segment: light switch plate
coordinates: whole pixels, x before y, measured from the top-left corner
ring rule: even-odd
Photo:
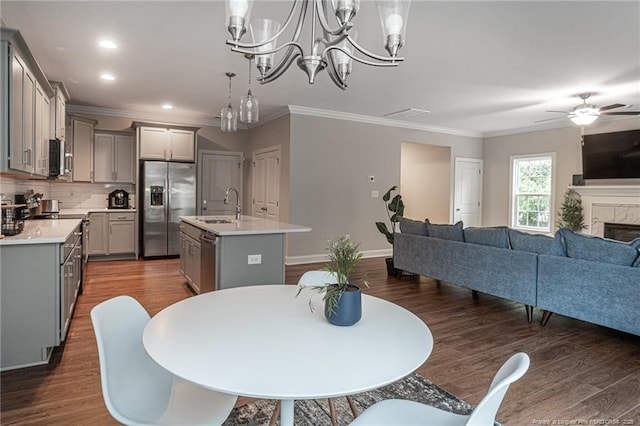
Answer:
[[[254,255],[248,255],[248,264],[261,264],[262,262],[262,255],[260,254],[256,254]]]

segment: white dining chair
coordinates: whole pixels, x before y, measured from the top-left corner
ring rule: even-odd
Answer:
[[[298,282],[298,287],[317,287],[329,285],[338,283],[338,278],[336,274],[332,272],[324,271],[320,270],[306,271],[301,277]]]
[[[103,398],[108,411],[118,422],[129,425],[145,425],[178,424],[187,425],[206,424],[221,425],[228,416],[236,402],[237,396],[220,393],[196,386],[173,375],[154,362],[145,351],[143,344],[143,330],[150,319],[149,315],[139,302],[129,296],[119,296],[100,303],[91,310],[91,318],[97,342]]]
[[[418,402],[406,400],[393,399],[381,401],[369,407],[352,422],[349,426],[385,426],[392,425],[396,426],[421,425],[456,426],[460,425],[485,426],[493,426],[497,412],[510,384],[522,377],[529,368],[530,360],[526,353],[517,353],[509,358],[503,365],[496,374],[487,393],[470,415],[462,415],[449,412]]]

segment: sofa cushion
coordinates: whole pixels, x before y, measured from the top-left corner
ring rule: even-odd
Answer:
[[[560,256],[566,256],[566,252],[560,233],[556,232],[555,237],[539,234],[531,234],[512,229],[510,229],[509,232],[510,245],[513,250],[525,251],[540,254],[544,254]]]
[[[633,266],[638,256],[638,250],[629,244],[595,236],[579,234],[567,228],[562,228],[559,230],[565,243],[568,257],[601,262],[624,266]]]
[[[500,227],[470,227],[463,230],[465,242],[501,248],[509,248],[509,236],[507,227],[502,226]]]
[[[426,219],[427,231],[429,237],[430,237],[448,240],[464,242],[463,226],[463,222],[460,221],[453,225],[443,224],[434,224],[430,223],[428,219]]]
[[[428,235],[426,222],[407,218],[401,216],[399,222],[401,232],[404,233],[423,236],[427,236]]]

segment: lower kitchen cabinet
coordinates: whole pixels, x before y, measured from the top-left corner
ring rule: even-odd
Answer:
[[[4,370],[25,367],[47,363],[54,347],[59,346],[65,339],[79,292],[82,285],[82,236],[79,224],[63,243],[46,243],[7,245],[2,247],[1,266],[1,333],[1,345],[0,368]]]
[[[87,255],[103,255],[107,253],[108,249],[108,236],[107,231],[108,213],[89,213],[89,221],[87,237]]]
[[[198,228],[182,222],[180,226],[180,270],[187,281],[196,293],[200,293],[201,271],[201,245],[199,239],[200,231]]]
[[[136,254],[136,232],[135,219],[136,213],[131,211],[122,212],[114,211],[109,212],[89,213],[88,254],[91,256],[104,256],[130,254]]]

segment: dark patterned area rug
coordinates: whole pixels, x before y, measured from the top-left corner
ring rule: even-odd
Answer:
[[[368,392],[352,395],[359,413],[376,402],[386,399],[407,399],[431,405],[441,409],[461,414],[469,414],[472,409],[470,405],[435,385],[428,380],[416,374],[412,374],[404,379],[382,388]],[[237,426],[242,425],[259,426],[268,425],[276,402],[272,400],[259,400],[234,409],[223,426]],[[312,426],[331,425],[327,400],[302,400],[295,402],[295,417],[294,421],[296,426]],[[354,419],[345,397],[334,398],[339,426],[347,425]]]

